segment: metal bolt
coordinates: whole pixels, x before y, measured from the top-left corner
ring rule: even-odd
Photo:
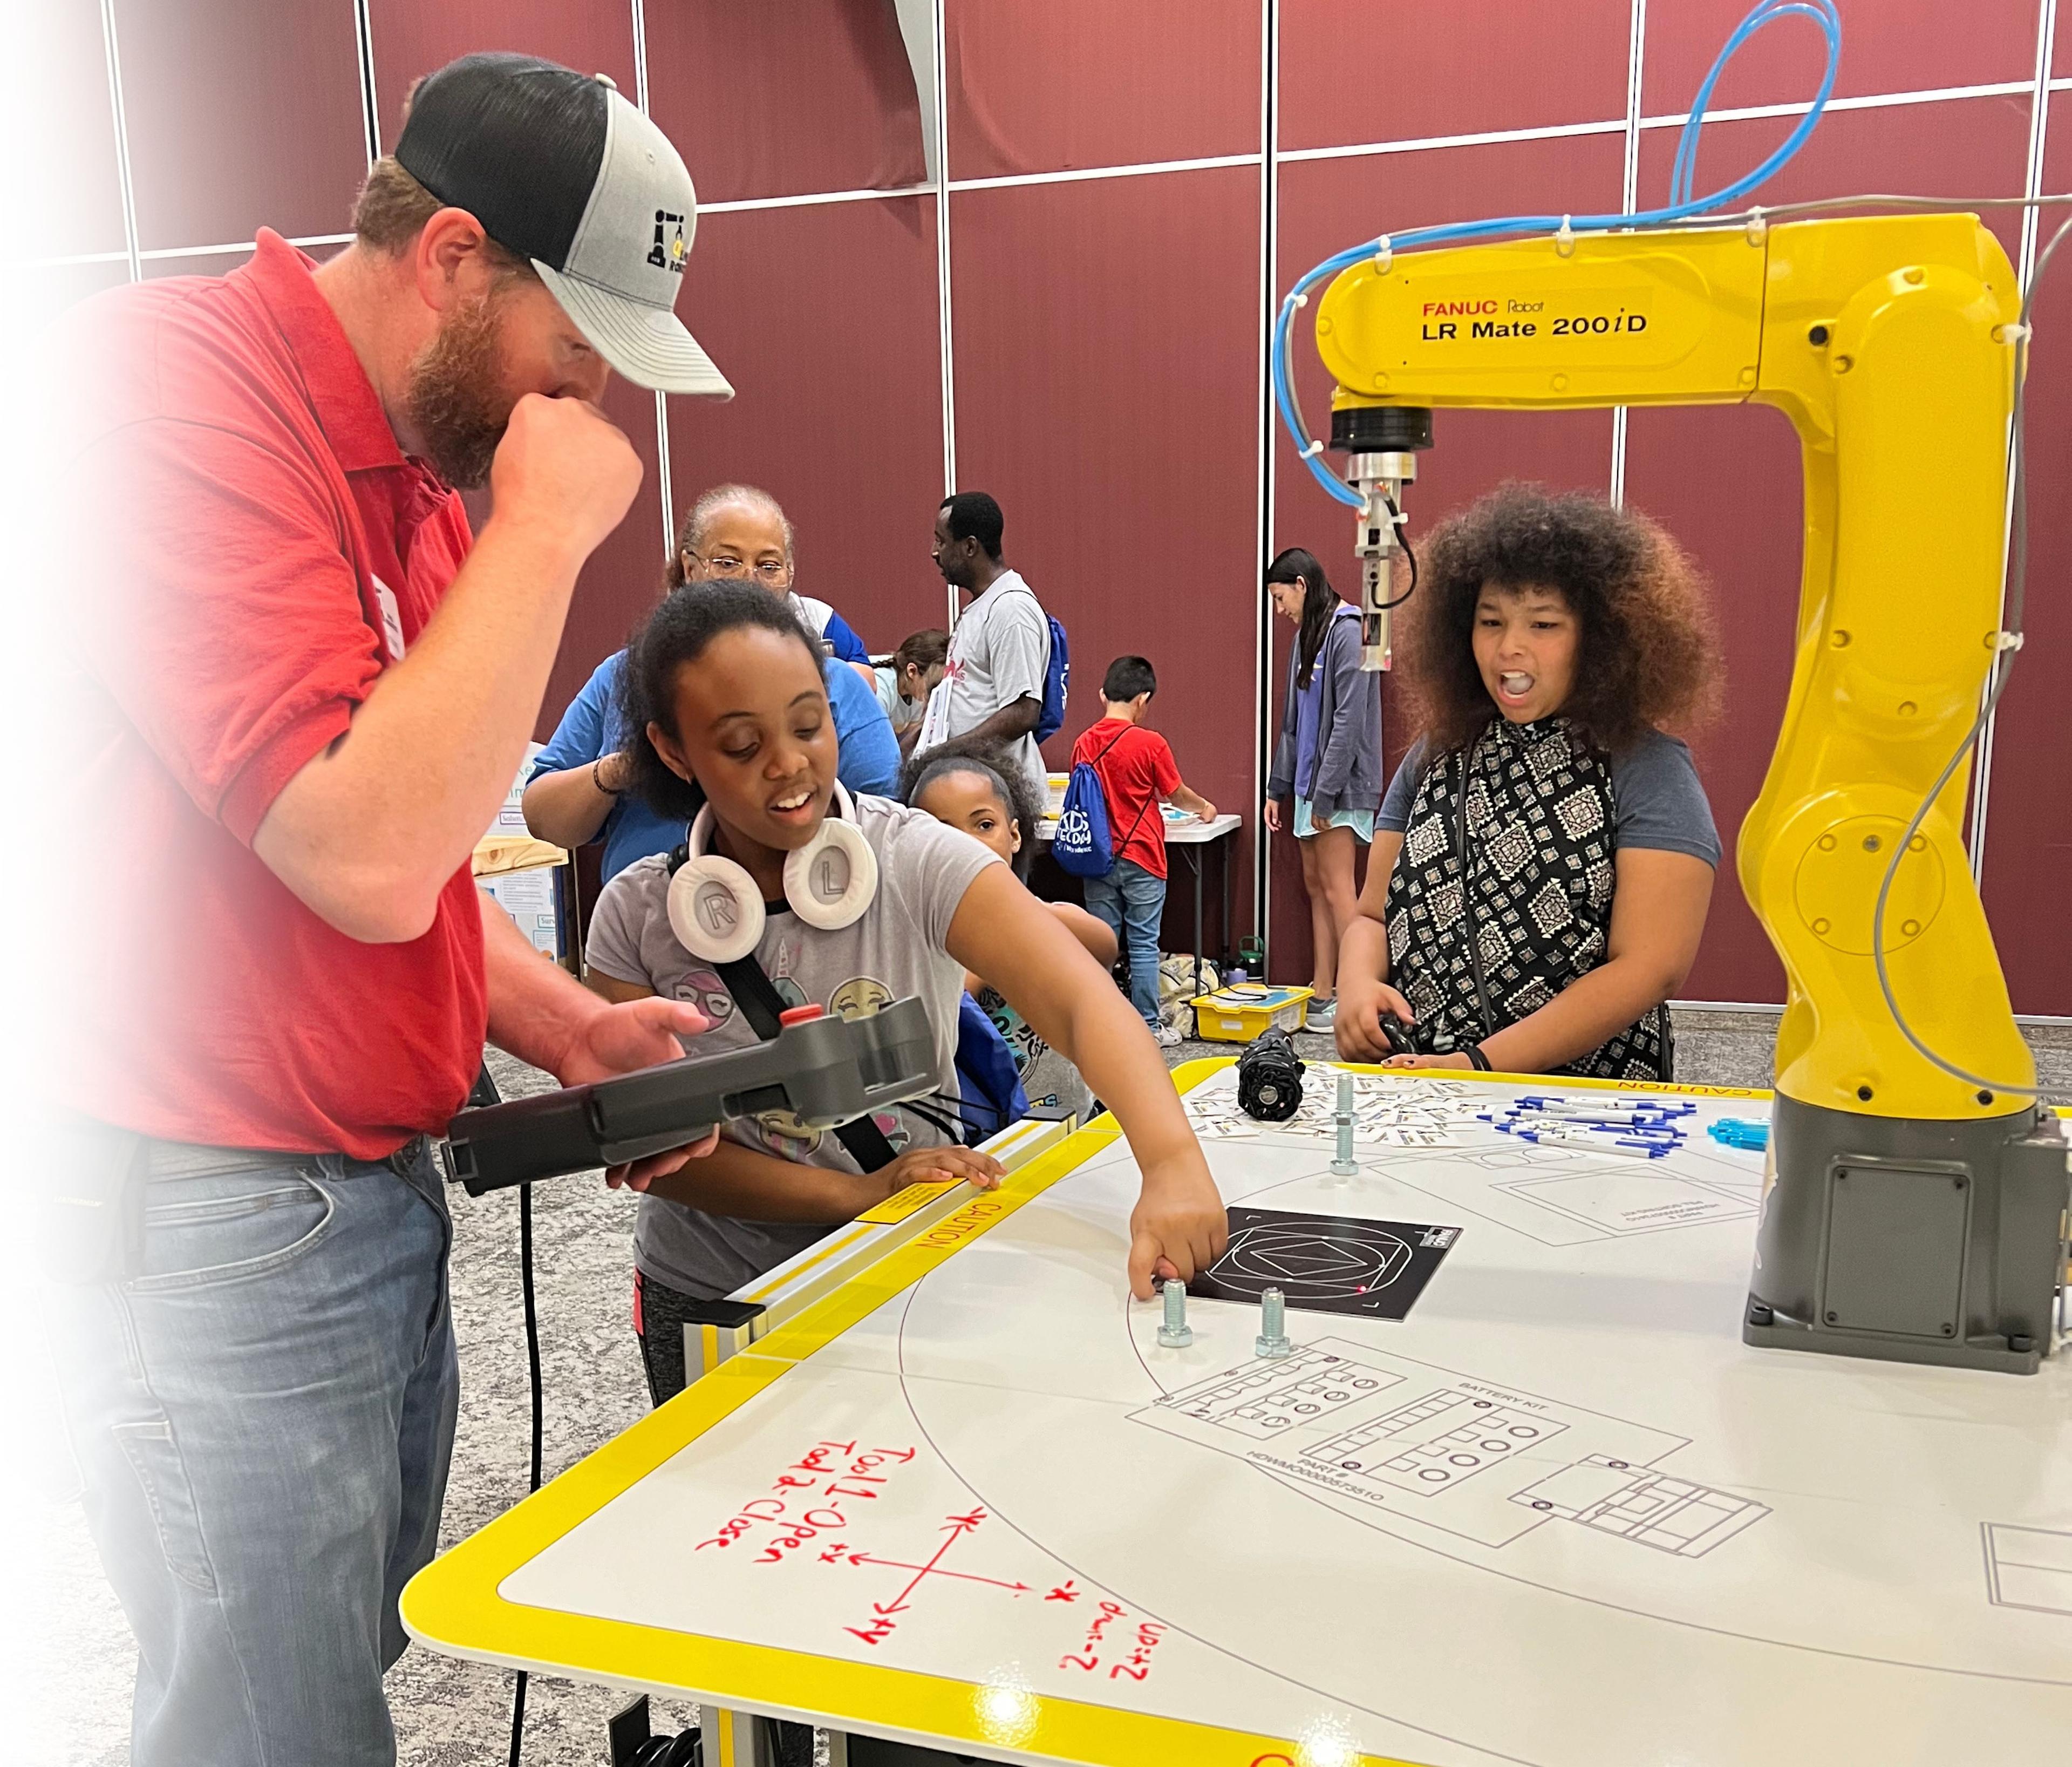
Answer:
[[[1875,852],[1880,850],[1881,843],[1879,837],[1873,834],[1865,837],[1863,842],[1863,847],[1866,851]]]
[[[1285,1295],[1280,1288],[1269,1287],[1262,1294],[1261,1330],[1256,1341],[1256,1351],[1259,1357],[1276,1359],[1285,1357],[1292,1353],[1293,1345],[1285,1331]]]
[[[1994,1101],[1994,1094],[1990,1089],[1981,1089],[1976,1095],[1978,1102],[1981,1106],[1990,1106]]]
[[[1823,324],[1815,324],[1808,330],[1808,342],[1815,348],[1823,347],[1828,343],[1830,335],[1829,327]]]
[[[1838,1324],[1838,1314],[1833,1311],[1828,1311],[1823,1316],[1824,1322],[1831,1326]]]
[[[1868,1085],[1860,1085],[1856,1089],[1858,1097],[1860,1101],[1868,1102],[1871,1101],[1874,1095],[1873,1089]]]
[[[1157,1331],[1157,1341],[1161,1347],[1183,1348],[1192,1344],[1193,1332],[1186,1321],[1186,1288],[1183,1283],[1176,1279],[1168,1279],[1163,1286],[1164,1320]]]

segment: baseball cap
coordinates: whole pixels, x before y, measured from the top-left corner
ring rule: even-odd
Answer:
[[[733,389],[673,311],[697,224],[696,192],[689,171],[668,138],[602,75],[586,76],[545,60],[512,53],[484,51],[458,58],[426,78],[417,88],[394,154],[399,164],[443,204],[469,211],[496,243],[529,262],[570,319],[614,369],[636,385],[666,392],[731,397]]]

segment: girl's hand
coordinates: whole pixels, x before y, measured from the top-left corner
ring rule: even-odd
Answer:
[[[1414,1023],[1414,1014],[1404,997],[1388,983],[1342,972],[1338,978],[1338,1008],[1334,1028],[1338,1052],[1342,1059],[1387,1062],[1394,1054],[1380,1022],[1381,1014],[1389,1013],[1406,1026]],[[1396,1061],[1409,1061],[1410,1057],[1392,1056]]]
[[[884,1187],[878,1201],[916,1183],[963,1180],[978,1190],[997,1189],[1005,1172],[997,1161],[977,1150],[948,1143],[941,1147],[907,1149],[885,1167],[868,1176],[871,1184]]]
[[[1395,1056],[1383,1065],[1392,1069],[1456,1069],[1473,1070],[1474,1064],[1464,1052],[1455,1052],[1445,1054],[1418,1054]]]
[[[1277,834],[1283,830],[1283,813],[1280,801],[1268,797],[1264,803],[1264,813],[1266,826],[1270,832]]]
[[[1143,1169],[1141,1195],[1131,1217],[1131,1246],[1128,1268],[1132,1293],[1141,1301],[1152,1298],[1154,1277],[1189,1282],[1223,1254],[1227,1238],[1227,1213],[1199,1147],[1190,1138],[1185,1148]]]

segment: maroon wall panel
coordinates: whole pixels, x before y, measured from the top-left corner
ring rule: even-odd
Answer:
[[[104,38],[98,7],[73,5],[26,7],[26,65],[36,68],[43,101],[35,109],[35,126],[50,132],[36,143],[42,156],[37,175],[18,178],[11,192],[17,252],[41,258],[125,250],[118,165]],[[52,294],[39,299],[39,304],[54,299],[66,278],[45,280]]]
[[[2063,683],[2072,663],[2072,239],[2057,253],[2036,303],[2037,341],[2026,391],[2029,533],[2025,649],[1997,715],[1984,848],[1984,893],[2015,1008],[2021,1012],[2072,1015],[2072,929],[2066,925],[2066,879],[2072,875],[2072,726]],[[2072,185],[2072,93],[2059,92],[2053,97],[2045,187],[2059,192]],[[2052,210],[2039,249],[2068,212]]]
[[[621,645],[658,596],[664,557],[659,501],[657,437],[654,395],[615,376],[603,401],[603,410],[628,435],[643,463],[643,484],[626,517],[591,556],[578,579],[564,628],[563,639],[536,727],[538,740],[549,739],[562,712],[598,662]]]
[[[1575,137],[1283,164],[1280,170],[1278,290],[1285,291],[1310,266],[1375,230],[1478,218],[1519,211],[1586,212],[1618,205],[1623,160],[1623,135]],[[1612,420],[1609,412],[1531,414],[1466,410],[1437,413],[1434,447],[1420,458],[1420,479],[1408,496],[1413,543],[1445,513],[1513,477],[1567,488],[1606,489],[1610,470]],[[1300,544],[1314,551],[1342,592],[1356,591],[1351,515],[1316,485],[1276,422],[1276,547]],[[1285,838],[1274,842],[1270,951],[1276,979],[1307,981],[1312,958],[1297,843]],[[1321,286],[1295,326],[1291,344],[1303,411],[1316,430],[1328,436],[1331,381],[1316,355],[1312,319]],[[1412,735],[1392,681],[1383,684],[1386,764],[1392,770]],[[1278,727],[1290,628],[1276,620],[1275,728]]]
[[[1283,0],[1280,14],[1280,147],[1287,150],[1624,119],[1631,8],[1624,0],[1403,0],[1383,6],[1365,0]]]
[[[1988,97],[1832,113],[1825,116],[1797,157],[1749,200],[1768,204],[1872,192],[1935,196],[2021,196],[2026,172],[2030,101],[2022,96]],[[1698,182],[1700,189],[1720,187],[1760,163],[1787,134],[1792,119],[1766,118],[1708,124],[1703,130]],[[1643,208],[1666,202],[1678,132],[1665,129],[1646,130],[1642,138],[1638,201]],[[1984,217],[2013,256],[2021,230],[2018,210],[1987,211]]]
[[[800,590],[834,603],[870,646],[889,651],[910,631],[944,624],[946,597],[928,554],[928,537],[943,487],[939,347],[933,197],[890,198],[709,216],[701,223],[680,311],[738,390],[732,402],[674,398],[669,409],[672,488],[678,517],[702,488],[730,480],[761,485],[780,500],[796,529]]]
[[[1759,406],[1697,409],[1638,409],[1630,412],[1626,486],[1626,504],[1663,523],[1708,575],[1723,645],[1726,690],[1720,722],[1692,742],[1724,851],[1700,954],[1681,992],[1686,998],[1782,1003],[1784,973],[1742,893],[1733,866],[1738,826],[1760,789],[1782,715],[1790,678],[1803,522],[1799,452],[1794,434],[1782,414]]]
[[[1168,735],[1187,783],[1216,803],[1247,815],[1234,875],[1248,876],[1254,765],[1253,694],[1256,588],[1258,175],[1244,167],[958,194],[952,208],[959,485],[993,492],[1006,513],[1005,552],[1071,634],[1075,679],[1066,727],[1047,749],[1053,768],[1063,766],[1075,735],[1100,716],[1100,680],[1109,660],[1128,652],[1149,656],[1161,677],[1154,722]],[[1239,924],[1250,925],[1240,892]]]
[[[1842,0],[1843,45],[1835,95],[1848,97],[2028,80],[2034,72],[2038,0],[1974,0],[1961,7],[1947,0]],[[1712,62],[1749,7],[1746,0],[1677,0],[1649,8],[1643,72],[1643,110],[1647,115],[1681,114],[1688,109]],[[1711,109],[1808,101],[1816,93],[1824,64],[1825,38],[1812,20],[1794,15],[1764,28],[1739,51],[1714,92]]]
[[[761,0],[648,0],[645,10],[651,109],[692,170],[701,203],[919,184],[925,180],[919,100],[893,7],[886,0],[790,0],[779,6]]]
[[[606,73],[630,99],[636,93],[631,6],[622,0],[573,5],[565,0],[368,0],[382,148],[392,152],[401,129],[404,101],[413,81],[463,54],[483,51],[512,51],[541,56],[586,72]]]
[[[274,0],[258,8],[237,0],[187,0],[178,6],[116,0],[133,186],[141,245],[144,250],[248,241],[262,224],[290,235],[343,232],[366,161],[352,8],[335,0]]]
[[[1727,710],[1720,726],[1694,745],[1729,861],[1717,883],[1704,949],[1684,990],[1688,997],[1781,1002],[1783,973],[1732,874],[1731,857],[1741,822],[1760,789],[1788,693],[1801,555],[1802,506],[1799,443],[1781,414],[1754,409],[1634,411],[1629,436],[1627,498],[1665,523],[1704,567],[1713,583],[1726,649]],[[1764,200],[1788,200],[1878,188],[1929,195],[2019,194],[2026,161],[2026,101],[1985,99],[1830,114],[1797,160],[1761,192]],[[1756,163],[1782,126],[1774,118],[1708,126],[1706,165],[1722,176]],[[1643,136],[1640,187],[1643,204],[1665,197],[1675,132],[1655,130]],[[2018,235],[2019,220],[1995,222],[2011,245]]]
[[[1252,0],[1043,0],[1043,4],[1000,5],[997,0],[946,0],[946,76],[951,177],[963,179],[1259,152],[1260,146],[1261,7]]]

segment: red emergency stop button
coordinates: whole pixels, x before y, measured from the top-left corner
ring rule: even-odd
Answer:
[[[786,1010],[780,1013],[780,1025],[787,1027],[810,1022],[824,1016],[824,1008],[817,1003],[808,1003]]]

